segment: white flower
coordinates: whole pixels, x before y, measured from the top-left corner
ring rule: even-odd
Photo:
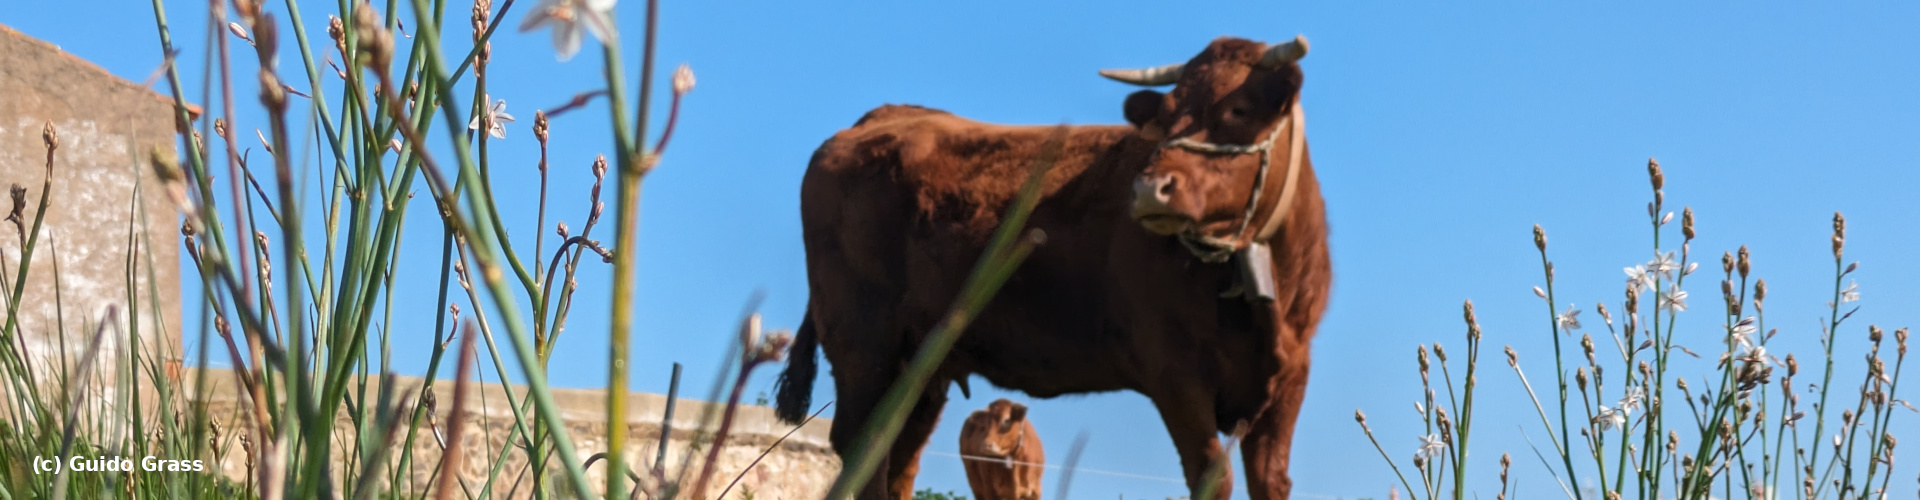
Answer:
[[[1619,403],[1619,411],[1624,414],[1629,415],[1640,406],[1641,401],[1645,394],[1645,389],[1641,386],[1635,386],[1628,389]]]
[[[1678,285],[1674,284],[1669,287],[1668,291],[1659,298],[1659,307],[1675,313],[1687,310],[1687,305],[1685,301],[1688,295],[1686,291],[1680,289]]]
[[[1850,281],[1848,286],[1841,293],[1841,302],[1844,303],[1853,302],[1859,300],[1860,294],[1859,294],[1857,282],[1852,282]]]
[[[1570,303],[1567,310],[1557,316],[1557,322],[1560,328],[1564,332],[1571,332],[1582,327],[1578,317],[1582,311]]]
[[[1757,330],[1755,317],[1745,317],[1733,326],[1729,335],[1728,340],[1729,345],[1737,345],[1742,348],[1746,348],[1754,345],[1753,335]]]
[[[1420,437],[1421,444],[1416,453],[1426,457],[1436,457],[1441,455],[1445,451],[1446,446],[1442,439],[1436,434],[1431,434]]]
[[[1628,277],[1627,281],[1629,286],[1639,289],[1647,289],[1652,287],[1654,283],[1654,276],[1649,271],[1646,265],[1635,265],[1635,266],[1623,268]]]
[[[505,139],[505,124],[515,121],[514,117],[506,112],[506,102],[502,99],[496,101],[486,109],[484,115],[488,124],[488,134],[496,138]],[[476,130],[480,128],[482,116],[477,114],[470,120],[469,129]]]
[[[1662,278],[1669,280],[1673,279],[1673,273],[1680,269],[1674,258],[1675,256],[1674,252],[1668,252],[1664,254],[1657,254],[1655,259],[1647,263],[1647,271],[1651,274],[1657,274]]]
[[[1740,359],[1755,363],[1765,363],[1769,358],[1764,346],[1754,345],[1747,351],[1740,356]]]
[[[581,41],[581,31],[583,27],[603,44],[614,44],[617,38],[611,12],[617,0],[543,0],[525,18],[519,28],[520,32],[527,32],[551,24],[553,32],[553,44],[561,61],[569,60],[578,51]]]
[[[1605,406],[1601,406],[1599,414],[1591,419],[1594,423],[1599,425],[1602,431],[1610,430],[1616,428],[1623,427],[1626,423],[1626,417],[1624,412]]]

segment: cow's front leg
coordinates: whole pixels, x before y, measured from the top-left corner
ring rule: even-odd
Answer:
[[[1289,473],[1290,452],[1293,435],[1307,385],[1309,368],[1308,356],[1303,352],[1285,360],[1278,376],[1273,399],[1268,407],[1250,427],[1241,445],[1250,498],[1254,500],[1284,500],[1289,498],[1292,483]]]
[[[1190,489],[1191,499],[1205,500],[1199,497],[1212,469],[1218,462],[1220,470],[1217,475],[1218,487],[1213,491],[1217,500],[1227,500],[1231,497],[1232,481],[1231,466],[1227,463],[1228,457],[1219,440],[1212,397],[1194,394],[1203,390],[1183,391],[1175,390],[1170,393],[1152,398],[1167,428],[1180,456],[1184,474]]]

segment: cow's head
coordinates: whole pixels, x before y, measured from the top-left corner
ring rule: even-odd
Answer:
[[[1024,440],[1033,438],[1026,436],[1024,423],[1027,411],[1026,406],[1003,399],[998,399],[990,404],[987,408],[973,412],[966,420],[961,434],[971,441],[962,443],[964,453],[994,457],[1007,457],[1011,455],[1024,444]]]
[[[1135,180],[1132,216],[1148,231],[1164,235],[1184,233],[1231,239],[1247,214],[1249,201],[1258,182],[1262,153],[1225,152],[1177,146],[1169,142],[1181,138],[1180,145],[1253,146],[1273,138],[1270,160],[1271,175],[1278,176],[1287,166],[1290,145],[1277,129],[1291,110],[1304,78],[1296,62],[1308,52],[1304,37],[1289,41],[1271,45],[1235,38],[1219,38],[1188,62],[1151,68],[1101,71],[1103,76],[1128,83],[1146,86],[1175,85],[1168,93],[1144,89],[1126,97],[1123,113],[1142,138],[1163,143],[1154,158]],[[1269,177],[1267,187],[1271,190],[1278,184]]]

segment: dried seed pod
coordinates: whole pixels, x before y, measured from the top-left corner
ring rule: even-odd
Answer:
[[[1693,212],[1690,207],[1683,208],[1682,223],[1682,232],[1685,240],[1690,240],[1696,238],[1696,233],[1694,229],[1694,217]]]
[[[1425,345],[1422,345],[1417,348],[1417,357],[1419,369],[1423,375],[1429,372],[1430,364],[1428,351]]]
[[[282,84],[272,70],[267,68],[262,68],[259,73],[260,87],[259,99],[263,105],[271,111],[277,113],[285,111],[287,107],[286,86]]]
[[[1733,254],[1730,252],[1723,252],[1722,262],[1723,268],[1723,272],[1729,275],[1733,272],[1735,266]]]
[[[1799,366],[1798,365],[1797,360],[1793,354],[1789,353],[1786,358],[1785,361],[1788,371],[1788,378],[1797,375]]]
[[[1649,158],[1647,167],[1649,172],[1651,184],[1654,190],[1658,191],[1664,188],[1664,176],[1660,165],[1657,160],[1653,158]]]
[[[1754,289],[1754,299],[1756,304],[1764,300],[1767,292],[1767,287],[1764,278],[1756,281]]]
[[[1535,224],[1533,228],[1533,240],[1538,250],[1544,252],[1547,242],[1546,236],[1543,229],[1540,225]]]
[[[1509,345],[1505,347],[1505,352],[1510,366],[1517,366],[1517,352]]]
[[[1836,211],[1833,220],[1832,249],[1836,260],[1842,257],[1845,239],[1845,219],[1842,213]]]
[[[9,192],[11,200],[11,210],[5,220],[12,222],[19,223],[23,220],[23,213],[26,203],[27,189],[16,182],[10,186]]]
[[[1578,387],[1583,393],[1586,390],[1588,378],[1586,367],[1579,367],[1576,371],[1575,379]]]
[[[1883,330],[1876,325],[1869,325],[1869,340],[1875,344],[1879,344],[1883,339]]]
[[[1746,245],[1743,245],[1739,248],[1736,263],[1736,269],[1741,277],[1745,278],[1750,274],[1751,266],[1751,262],[1750,251]]]
[[[392,34],[386,31],[378,15],[370,4],[362,0],[355,9],[355,28],[360,58],[358,62],[377,71],[384,71],[391,66],[394,44]]]
[[[1447,360],[1447,355],[1445,354],[1443,346],[1438,341],[1433,344],[1433,352],[1440,362],[1445,363]]]
[[[1354,418],[1356,422],[1364,425],[1366,421],[1366,417],[1364,413],[1360,410],[1356,409],[1354,414]]]

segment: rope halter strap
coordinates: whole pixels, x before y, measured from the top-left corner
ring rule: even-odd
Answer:
[[[1173,138],[1162,143],[1158,151],[1175,148],[1209,154],[1224,155],[1260,154],[1260,161],[1255,182],[1239,222],[1233,231],[1224,238],[1201,234],[1192,229],[1179,235],[1179,239],[1195,256],[1208,263],[1224,262],[1238,249],[1248,244],[1265,242],[1275,233],[1290,207],[1304,152],[1304,113],[1296,97],[1289,110],[1264,140],[1255,144],[1219,144],[1193,140],[1186,137]],[[1281,194],[1258,233],[1250,236],[1244,235],[1260,205],[1271,168],[1272,151],[1283,130],[1291,130],[1288,162]]]

